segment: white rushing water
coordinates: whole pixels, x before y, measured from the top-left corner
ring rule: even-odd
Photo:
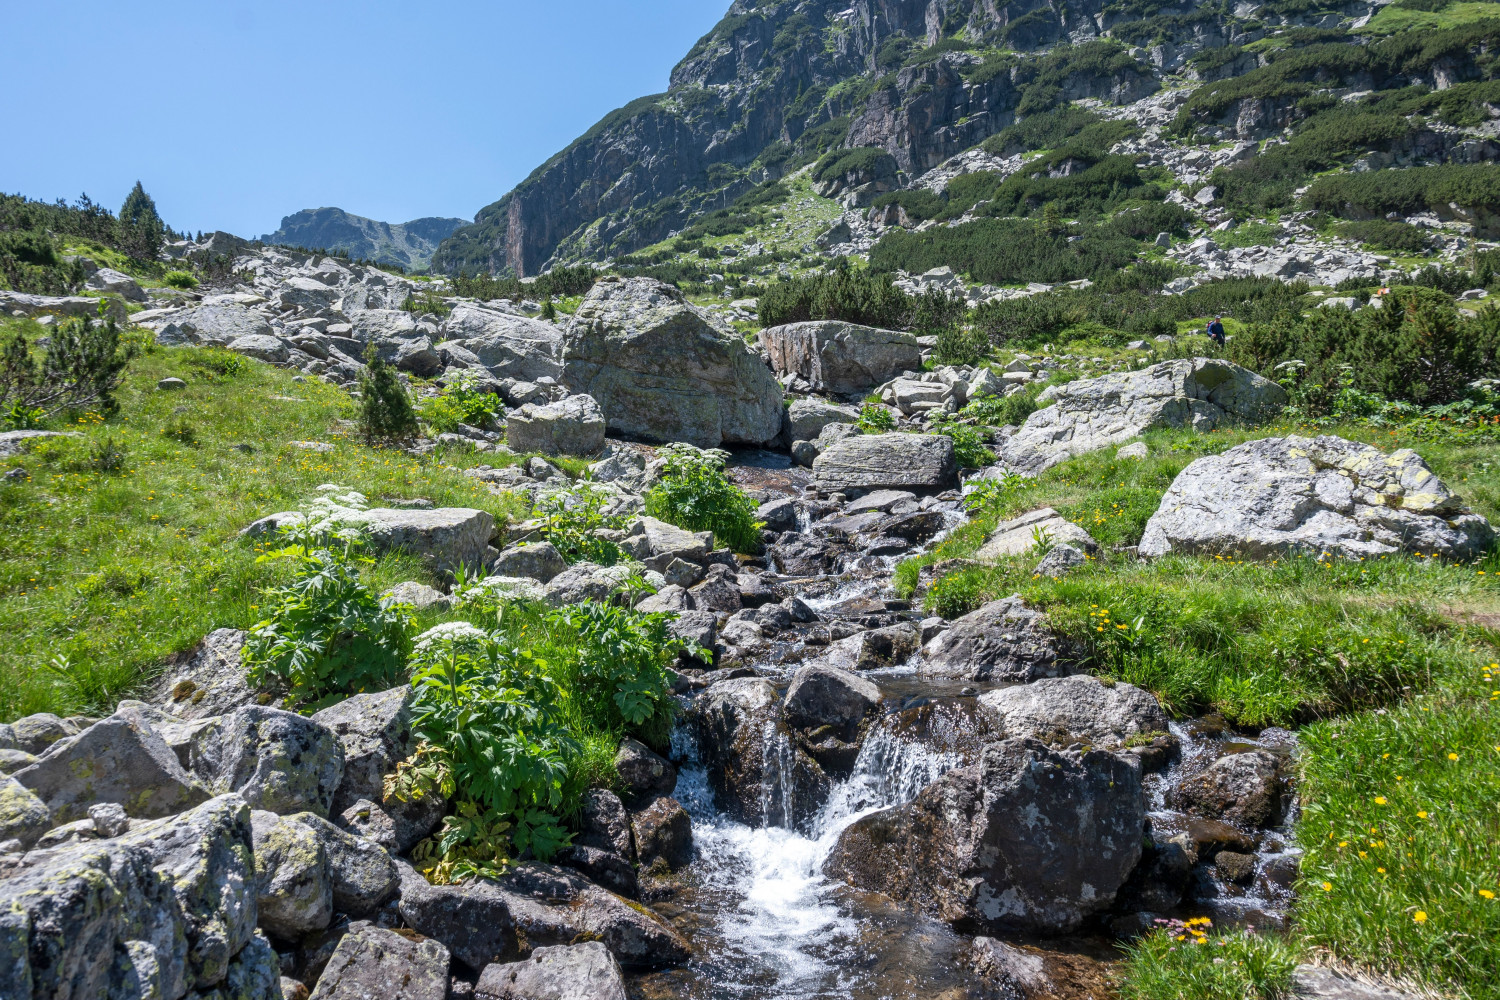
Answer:
[[[708,920],[699,939],[696,983],[682,983],[682,996],[820,998],[891,995],[874,983],[868,935],[881,924],[866,912],[850,912],[847,888],[822,876],[822,866],[841,834],[854,821],[874,811],[911,800],[924,787],[958,763],[956,759],[876,730],[867,737],[851,776],[835,786],[807,836],[784,826],[751,827],[728,818],[716,809],[704,769],[691,763],[681,769],[675,794],[692,816],[697,858],[692,869],[695,903],[688,905]],[[923,918],[907,917],[905,921],[933,934]],[[768,802],[768,813],[781,815],[786,809]],[[785,792],[774,788],[766,790],[773,798]]]

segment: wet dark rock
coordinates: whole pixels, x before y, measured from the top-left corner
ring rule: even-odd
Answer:
[[[966,932],[997,930],[1054,933],[1076,929],[1088,915],[1107,909],[1141,857],[1145,812],[1138,771],[1120,757],[1101,751],[1067,754],[1054,752],[1036,740],[1012,740],[986,745],[977,764],[951,771],[922,791],[913,802],[869,815],[846,828],[824,866],[825,874],[907,903]]]
[[[1257,860],[1255,855],[1221,850],[1214,858],[1214,866],[1218,875],[1226,881],[1242,885],[1248,884],[1254,880]]]
[[[801,668],[794,674],[783,704],[786,720],[792,727],[803,730],[826,729],[843,741],[853,741],[858,735],[863,722],[878,708],[881,698],[879,688],[867,680],[847,671],[823,665],[813,664]]]
[[[788,613],[793,622],[806,624],[818,621],[818,614],[798,596],[789,596],[780,601],[781,605]]]
[[[824,575],[835,571],[840,556],[848,549],[842,545],[825,538],[816,538],[809,535],[788,531],[782,535],[775,545],[769,547],[766,553],[767,557],[782,575],[795,577]]]
[[[574,842],[617,854],[629,860],[636,858],[629,815],[619,797],[611,790],[594,788],[587,791],[582,795],[579,832]]]
[[[919,639],[916,625],[903,622],[896,624],[860,632],[836,642],[822,658],[822,662],[839,669],[862,670],[877,669],[899,665],[912,657],[919,650]]]
[[[1118,895],[1116,908],[1123,911],[1171,912],[1181,903],[1191,884],[1193,865],[1197,856],[1188,838],[1183,834],[1167,839],[1149,838],[1145,844],[1141,860]]]
[[[1221,850],[1230,850],[1242,853],[1251,853],[1254,848],[1253,839],[1234,827],[1221,821],[1194,817],[1185,822],[1184,830],[1196,856],[1196,860],[1210,860]]]
[[[1299,874],[1300,867],[1299,856],[1292,854],[1278,854],[1265,859],[1262,863],[1260,873],[1260,890],[1264,896],[1279,893],[1289,893],[1294,887]]]
[[[704,580],[691,588],[689,592],[697,609],[721,613],[733,613],[742,607],[739,586],[734,572],[723,565],[715,564],[709,568]]]
[[[446,1000],[449,982],[450,951],[439,941],[406,932],[394,931],[361,921],[352,924],[337,946],[319,980],[314,995],[321,1000]]]
[[[1219,819],[1248,828],[1261,828],[1274,825],[1281,815],[1282,782],[1279,759],[1267,750],[1222,756],[1202,772],[1184,779],[1175,790],[1174,798],[1179,807],[1201,816]]]
[[[755,519],[764,523],[765,530],[779,533],[797,530],[797,504],[790,499],[775,499],[762,504],[756,511]]]
[[[1027,682],[1070,674],[1072,655],[1069,647],[1046,627],[1044,616],[1039,612],[1026,608],[1020,598],[1014,596],[990,603],[952,622],[947,630],[938,635],[924,647],[919,672],[924,675],[958,679]]]
[[[698,731],[699,752],[718,806],[731,817],[752,826],[773,825],[804,828],[826,798],[830,781],[816,761],[792,743],[781,715],[780,698],[771,682],[758,678],[747,677],[718,682],[704,691],[692,707],[692,717]],[[768,741],[778,741],[780,747],[768,747]]]
[[[664,863],[669,869],[676,870],[691,862],[694,853],[690,816],[676,799],[663,794],[630,815],[639,862],[643,868],[651,868]]]
[[[640,742],[627,737],[622,740],[614,760],[614,767],[624,790],[630,795],[644,798],[670,794],[675,786],[677,779],[676,766]]]
[[[1077,739],[1099,748],[1112,749],[1136,736],[1167,731],[1168,719],[1154,695],[1127,683],[1105,682],[1088,674],[1043,679],[1027,684],[993,690],[981,695],[978,701],[994,714],[1007,734],[1015,737],[1030,736],[1046,742],[1068,744]]]
[[[563,849],[553,858],[556,863],[576,870],[606,889],[629,899],[639,899],[640,890],[634,865],[620,854],[589,846],[575,844]]]
[[[764,574],[749,572],[739,572],[738,577],[738,584],[742,606],[746,608],[758,608],[765,605],[782,601],[788,596],[784,587],[767,578]]]
[[[920,543],[928,541],[943,529],[945,520],[942,512],[935,510],[921,510],[890,517],[880,522],[875,533],[883,536],[900,538],[910,543]]]

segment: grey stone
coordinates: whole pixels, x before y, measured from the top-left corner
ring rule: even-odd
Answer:
[[[575,869],[607,890],[628,899],[639,899],[640,888],[634,864],[618,854],[590,846],[574,844],[557,853],[553,859],[556,864]]]
[[[1074,456],[1123,443],[1150,429],[1188,427],[1203,431],[1236,423],[1251,423],[1269,419],[1277,414],[1288,398],[1281,386],[1228,361],[1198,358],[1163,362],[1137,371],[1121,372],[1050,387],[1037,398],[1044,407],[1034,412],[1020,429],[1003,443],[1001,456],[1006,466],[1033,475]]]
[[[543,377],[561,378],[562,373],[561,350],[563,329],[550,323],[483,307],[475,303],[458,302],[439,327],[442,336],[471,352],[498,378],[512,378],[529,383]]]
[[[955,488],[958,484],[957,467],[951,438],[940,435],[885,434],[853,436],[838,442],[818,456],[813,465],[814,482],[818,489],[828,492],[868,491],[899,488],[920,492],[935,492]]]
[[[1297,966],[1292,975],[1292,996],[1298,1000],[1414,1000],[1418,994],[1394,990],[1361,982],[1348,975],[1329,969],[1304,964]]]
[[[1139,552],[1149,558],[1172,552],[1191,554],[1231,554],[1244,558],[1268,558],[1294,553],[1371,559],[1404,551],[1457,560],[1472,560],[1489,549],[1495,534],[1486,519],[1471,512],[1460,497],[1442,482],[1417,454],[1406,448],[1387,454],[1370,446],[1327,435],[1311,439],[1295,436],[1253,440],[1221,453],[1196,459],[1176,478],[1144,530]]]
[[[1143,459],[1149,456],[1149,449],[1144,441],[1136,441],[1120,446],[1116,452],[1116,460],[1131,459]]]
[[[208,798],[203,786],[184,770],[175,753],[142,712],[127,709],[51,746],[37,762],[14,773],[13,778],[48,805],[54,825],[88,818],[88,808],[98,802],[121,803],[135,818],[152,819],[180,812]]]
[[[755,519],[763,523],[765,530],[777,532],[795,531],[797,527],[797,506],[792,499],[778,499],[763,503],[757,508]]]
[[[976,559],[989,560],[1033,552],[1038,536],[1048,539],[1043,551],[1050,551],[1052,544],[1065,543],[1097,557],[1102,551],[1098,543],[1086,530],[1064,518],[1049,506],[1031,511],[997,525],[984,544],[975,554]]]
[[[1071,651],[1045,627],[1044,615],[1026,607],[1017,595],[985,605],[958,619],[924,646],[918,669],[922,675],[980,680],[1029,682],[1070,673]]]
[[[328,727],[294,713],[261,706],[248,706],[210,722],[192,736],[189,751],[190,770],[215,793],[238,792],[252,807],[282,814],[309,811],[326,818],[344,773],[344,752],[337,736]]]
[[[187,384],[184,380],[174,377],[167,377],[159,380],[157,384],[158,390],[169,391],[173,391],[185,389]]]
[[[46,804],[21,783],[8,776],[0,776],[0,840],[19,840],[23,846],[29,847],[52,826],[51,815]]]
[[[527,578],[546,584],[567,569],[567,564],[555,547],[550,542],[542,541],[510,546],[503,550],[492,565],[493,574],[501,576]]]
[[[844,396],[864,393],[903,372],[922,369],[921,346],[912,334],[863,326],[836,320],[794,323],[765,329],[759,334],[761,344],[770,356],[773,367],[779,375],[795,375],[807,381],[814,391]]]
[[[595,283],[569,322],[564,338],[565,382],[572,391],[587,393],[599,402],[612,433],[654,442],[683,442],[713,448],[726,443],[765,444],[781,434],[782,392],[774,377],[734,332],[716,327],[675,288],[653,279],[604,277]]]
[[[526,961],[489,965],[483,970],[475,989],[475,1000],[626,1000],[627,995],[619,965],[604,945],[596,941],[588,941],[579,944],[537,948]]]
[[[506,421],[507,446],[515,453],[540,452],[545,454],[594,455],[603,450],[605,443],[605,420],[603,411],[593,397],[585,394],[577,394],[546,405],[527,404],[508,414]]]
[[[824,866],[825,873],[861,888],[878,891],[958,927],[976,930],[1054,933],[1076,930],[1088,916],[1108,908],[1141,856],[1146,807],[1137,768],[1108,752],[1056,753],[1035,740],[1010,739],[984,746],[979,762],[949,772],[921,792],[913,802],[863,817],[843,832]]]
[[[450,956],[448,949],[439,941],[399,932],[361,921],[351,924],[329,960],[312,995],[313,1000],[444,1000],[448,997]]]
[[[833,424],[856,424],[859,419],[859,412],[852,407],[835,405],[816,398],[801,398],[793,400],[787,411],[788,422],[787,429],[788,439],[794,441],[810,441],[816,439],[826,426]]]
[[[617,854],[628,859],[635,859],[632,830],[629,815],[619,797],[611,790],[594,788],[585,792],[581,800],[580,827],[575,843]]]
[[[269,363],[284,363],[289,359],[290,353],[286,344],[276,337],[263,334],[253,334],[237,337],[227,345],[229,350]]]
[[[305,934],[326,928],[332,920],[334,909],[326,846],[315,829],[269,812],[257,810],[252,813],[252,822],[259,926],[282,939],[295,940]]]
[[[148,297],[135,279],[121,272],[107,268],[100,268],[87,278],[85,287],[113,294],[117,294],[130,301],[137,302],[145,302]]]
[[[9,725],[11,748],[33,755],[42,755],[55,743],[65,738],[78,735],[79,730],[77,726],[51,713],[37,713],[18,719]]]
[[[693,532],[643,514],[633,523],[628,536],[619,544],[633,557],[653,568],[663,568],[675,558],[705,566],[712,547],[712,534],[708,532]]]
[[[406,802],[395,799],[383,802],[362,799],[347,807],[340,815],[337,821],[342,828],[381,846],[391,855],[403,855],[440,826],[446,807],[446,801],[436,793]]]
[[[105,838],[119,836],[130,829],[130,820],[124,808],[117,803],[98,803],[88,808],[89,819],[98,835]]]
[[[1247,828],[1262,828],[1275,825],[1281,814],[1282,784],[1280,765],[1276,756],[1265,750],[1226,755],[1213,762],[1207,769],[1181,780],[1173,794],[1174,802],[1186,811],[1212,819],[1218,819]]]
[[[1074,569],[1086,564],[1089,558],[1082,552],[1067,543],[1054,546],[1033,569],[1033,575],[1061,578]]]
[[[113,839],[85,841],[30,855],[24,868],[0,882],[0,955],[4,961],[6,997],[179,997],[191,990],[213,988],[234,978],[242,985],[253,968],[263,967],[264,954],[252,953],[237,965],[235,960],[252,944],[256,911],[250,810],[237,795],[219,797],[172,817],[145,824]]]
[[[384,608],[396,604],[405,604],[419,612],[435,606],[445,606],[451,604],[451,597],[427,585],[414,581],[406,581],[395,586],[381,595],[381,603]]]
[[[896,505],[917,500],[915,493],[899,490],[877,490],[857,499],[850,501],[844,508],[846,514],[855,514],[869,512],[890,513]]]
[[[327,858],[328,876],[334,910],[355,917],[372,916],[378,908],[395,894],[399,887],[399,875],[390,854],[380,845],[342,829],[311,813],[298,813],[285,818],[283,822],[310,829],[322,845]]]
[[[582,603],[589,600],[607,602],[624,584],[631,573],[630,567],[623,564],[605,568],[590,562],[578,562],[554,578],[544,587],[542,599],[551,606],[558,607]]]
[[[237,629],[218,629],[208,635],[184,660],[166,671],[151,700],[168,714],[185,721],[190,721],[222,715],[255,701],[255,694],[246,683],[242,654],[246,633]]]
[[[742,601],[736,579],[725,566],[716,564],[710,567],[705,579],[689,590],[696,609],[731,614],[741,609]]]
[[[632,796],[651,797],[670,794],[676,786],[677,770],[673,764],[637,740],[625,736],[621,741],[614,762],[614,768],[624,790]]]
[[[863,722],[879,707],[881,700],[880,690],[875,684],[850,672],[823,665],[809,664],[798,669],[793,676],[783,702],[783,710],[788,724],[797,729],[816,730],[828,727],[842,740],[851,741],[856,737]]]
[[[274,341],[273,330],[268,321],[255,310],[233,303],[205,304],[174,311],[158,320],[145,324],[156,332],[156,342],[166,345],[179,345],[188,344],[226,346],[247,337],[264,337]]]
[[[821,663],[843,670],[867,670],[891,667],[904,663],[917,653],[920,646],[919,634],[912,623],[902,622],[889,626],[861,631],[856,634],[834,642],[820,659]]]
[[[468,508],[437,508],[432,510],[410,509],[402,510],[376,509],[365,512],[357,521],[368,535],[374,550],[378,552],[403,551],[419,558],[441,576],[453,575],[461,566],[473,570],[483,564],[495,526],[493,515],[485,511]]]
[[[1103,749],[1114,749],[1132,736],[1168,730],[1168,719],[1154,695],[1127,683],[1105,683],[1093,676],[1083,674],[1059,678],[1043,678],[1030,683],[985,692],[977,699],[984,710],[992,714],[1006,735],[1067,743],[1080,740]]]
[[[22,454],[25,449],[29,447],[27,442],[47,438],[65,436],[79,437],[78,432],[66,432],[35,430],[13,430],[0,432],[0,458],[13,457]]]
[[[412,748],[411,709],[413,694],[410,685],[403,685],[378,693],[358,694],[314,714],[310,719],[334,732],[343,750],[344,760],[343,775],[330,807],[334,813],[341,813],[360,799],[378,800],[382,796],[384,778],[409,756]]]

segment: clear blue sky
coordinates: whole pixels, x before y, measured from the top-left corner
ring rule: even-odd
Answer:
[[[283,214],[328,205],[392,223],[425,216],[471,217],[609,111],[639,96],[665,90],[671,68],[729,7],[729,0],[497,0],[493,2],[365,2],[207,0],[197,3],[0,0],[0,23],[9,42],[0,65],[0,94],[5,94],[0,190],[49,200],[84,193],[115,211],[139,178],[169,224],[181,230],[224,230],[248,237],[274,231]]]

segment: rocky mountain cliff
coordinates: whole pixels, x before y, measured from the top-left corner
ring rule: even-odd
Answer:
[[[1171,99],[1157,110],[1180,138],[1205,149],[1226,139],[1265,141],[1324,109],[1331,97],[1416,86],[1441,89],[1489,77],[1485,43],[1422,46],[1383,61],[1357,58],[1387,35],[1460,23],[1442,14],[1443,0],[1279,0],[1263,3],[1090,0],[1066,4],[1034,0],[736,0],[725,17],[673,70],[668,92],[641,98],[610,114],[443,242],[434,256],[435,270],[534,274],[554,263],[609,259],[657,242],[708,212],[729,207],[756,187],[842,149],[865,151],[864,173],[845,186],[865,186],[867,195],[910,187],[923,174],[1018,122],[1074,102],[1098,108],[1126,107],[1160,92]],[[1389,147],[1389,136],[1358,135],[1344,154]],[[1336,45],[1344,47],[1346,58],[1298,59],[1302,51]],[[1437,148],[1433,161],[1452,159]]]
[[[394,224],[357,216],[335,207],[303,210],[283,218],[278,231],[259,237],[263,242],[312,249],[346,251],[351,257],[383,264],[396,264],[408,270],[421,270],[427,267],[437,246],[456,229],[466,224],[466,219],[429,217]]]

